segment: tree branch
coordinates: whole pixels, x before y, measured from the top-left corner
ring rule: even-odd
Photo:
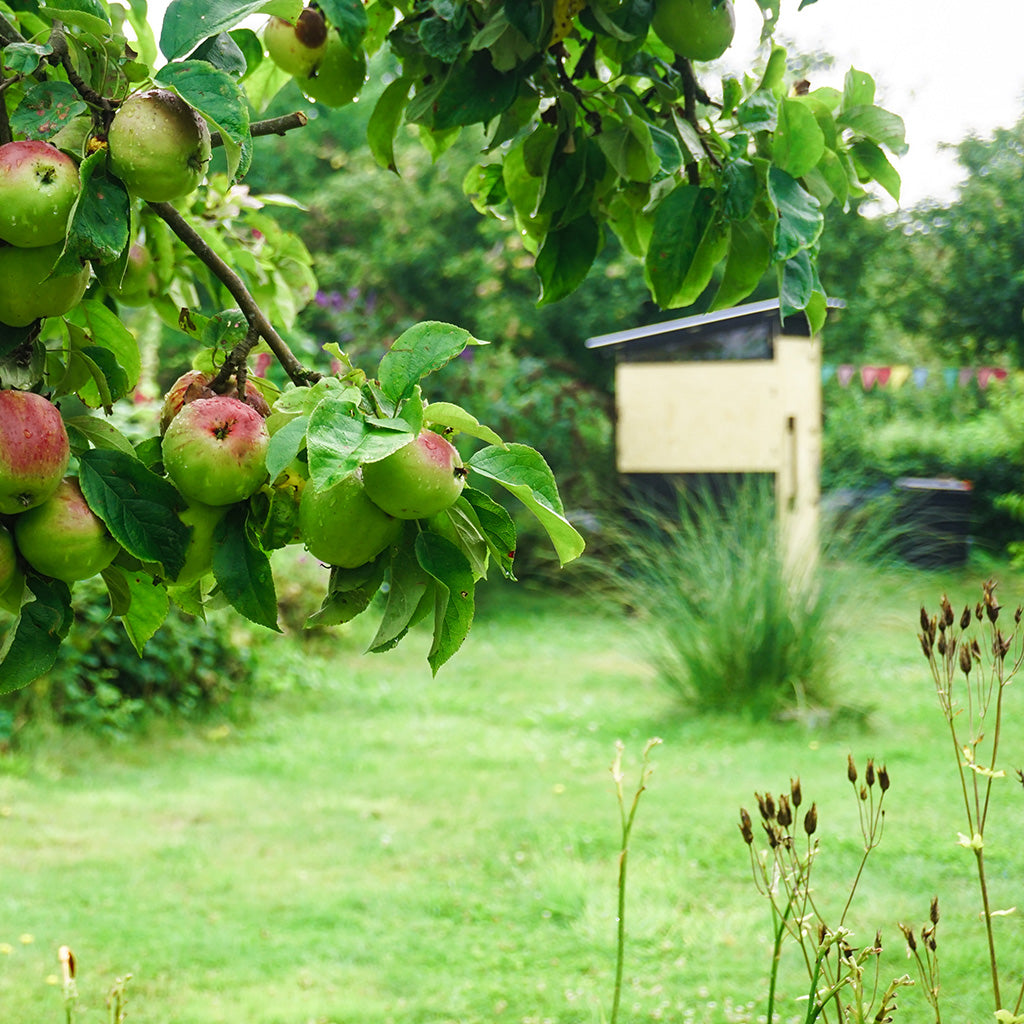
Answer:
[[[27,41],[10,22],[0,13],[0,43],[4,44],[19,43],[23,43]]]
[[[283,135],[288,131],[303,127],[308,124],[308,116],[300,110],[290,114],[255,122],[250,125],[250,135],[255,138],[274,134]],[[219,132],[212,132],[211,137],[211,146],[216,147],[223,145],[223,141]]]
[[[152,203],[148,206],[166,222],[173,232],[189,249],[224,285],[235,300],[247,321],[266,342],[291,380],[298,385],[310,385],[321,378],[322,374],[304,367],[274,328],[256,302],[237,273],[220,258],[170,203]]]
[[[53,50],[53,55],[49,60],[58,62],[64,70],[70,83],[88,104],[110,114],[112,107],[110,101],[90,87],[78,73],[73,64],[62,24],[56,21],[48,41]]]

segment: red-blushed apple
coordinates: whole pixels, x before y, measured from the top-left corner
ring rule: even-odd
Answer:
[[[0,246],[0,323],[13,327],[25,327],[40,318],[63,315],[80,302],[88,285],[91,267],[86,262],[78,273],[50,277],[50,273],[61,254],[63,245],[57,244],[26,249],[7,245]]]
[[[323,15],[317,10],[306,8],[300,14],[295,23],[273,16],[264,28],[263,41],[271,60],[282,70],[293,76],[306,77],[319,65],[327,49],[328,31]]]
[[[163,464],[168,475],[185,499],[213,506],[230,505],[250,497],[267,477],[265,461],[270,438],[263,417],[250,406],[234,397],[218,395],[210,398],[201,398],[184,405],[165,432],[162,443]]]
[[[4,525],[0,523],[0,607],[15,615],[21,605],[24,589],[24,577],[18,563],[16,547],[10,530]]]
[[[23,559],[40,574],[70,583],[92,577],[110,565],[121,549],[103,523],[87,505],[76,478],[66,477],[51,496],[41,504],[19,515],[14,522],[15,543]]]
[[[21,513],[42,503],[57,490],[68,467],[70,456],[69,438],[59,411],[48,399],[35,393],[13,390],[0,390],[0,513],[9,515]]]
[[[189,586],[208,574],[212,571],[213,553],[213,536],[215,528],[227,513],[227,506],[214,507],[190,500],[185,510],[179,513],[179,519],[192,529],[187,550],[185,563],[177,576],[169,582],[179,586]]]
[[[201,398],[212,398],[217,394],[209,386],[215,375],[199,370],[189,370],[179,377],[164,396],[160,420],[160,433],[164,434],[170,423],[184,405]],[[260,388],[251,380],[247,378],[245,390],[245,402],[265,418],[270,415],[270,408]],[[232,381],[230,389],[223,393],[231,397],[238,397],[237,382]]]
[[[77,165],[72,158],[49,143],[37,140],[12,141],[0,146],[0,239],[12,245],[25,248],[52,245],[62,241],[66,234],[69,215],[80,191],[80,179]]]
[[[462,492],[466,475],[461,458],[453,445],[434,431],[423,430],[406,446],[378,461],[362,466],[363,479],[367,494],[373,502],[390,515],[403,519],[415,519],[428,517],[452,505]]]
[[[204,177],[212,152],[209,128],[201,115],[183,99],[166,89],[154,88],[130,95],[119,108],[111,124],[107,139],[109,167],[134,196],[150,202],[169,202],[187,195],[196,189]]]
[[[359,94],[366,76],[366,63],[362,51],[355,55],[347,48],[336,31],[330,31],[325,52],[313,75],[295,76],[295,80],[307,97],[331,107],[340,107],[349,103]]]
[[[334,485],[318,490],[309,482],[303,489],[299,507],[299,532],[307,550],[320,561],[343,568],[355,568],[372,560],[390,544],[397,542],[402,532],[402,521],[385,513],[367,497],[358,471],[350,474]]]

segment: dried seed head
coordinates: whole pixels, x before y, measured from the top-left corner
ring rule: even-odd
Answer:
[[[1018,606],[1015,611],[1014,618],[1014,622],[1019,625],[1021,621],[1022,615],[1024,615],[1024,607]]]
[[[875,769],[873,759],[869,758],[866,765],[865,774],[865,782],[869,788],[873,786],[875,782]]]
[[[778,825],[785,830],[792,824],[793,817],[788,795],[781,794],[779,798],[779,806],[777,816]]]
[[[745,809],[741,808],[740,813],[740,823],[739,827],[745,843],[750,846],[753,842],[753,835],[750,815]]]
[[[776,830],[773,826],[766,822],[762,821],[762,826],[768,839],[769,845],[772,849],[776,849],[779,845],[780,840]]]
[[[940,604],[942,615],[942,620],[946,626],[952,625],[956,619],[951,605],[946,595],[943,593]]]
[[[978,602],[975,608],[975,615],[978,621],[982,620],[984,614],[982,602]]]
[[[868,790],[866,786],[862,785],[859,792],[859,797],[861,801],[867,801],[868,797]]]
[[[965,646],[960,649],[959,661],[960,669],[967,677],[971,670],[973,664],[970,649]]]
[[[857,770],[853,759],[852,754],[848,754],[848,758],[847,777],[851,784],[855,784],[857,780],[858,776]]]
[[[936,647],[937,650],[940,656],[944,656],[947,648],[946,643],[945,634],[940,634]]]
[[[920,623],[922,631],[926,634],[929,632],[930,624],[930,620],[927,612],[923,604],[920,609]]]
[[[761,818],[766,821],[770,819],[770,816],[763,796],[759,793],[755,793],[755,797],[757,801]]]
[[[817,827],[817,814],[816,803],[812,803],[810,808],[805,815],[804,820],[804,831],[808,836],[813,835]]]
[[[960,626],[961,630],[967,629],[971,622],[971,609],[966,605],[960,617]]]
[[[879,785],[882,792],[884,793],[890,788],[890,779],[885,764],[879,769],[878,774]]]
[[[776,810],[774,800],[770,793],[766,793],[764,800],[768,820],[774,820],[776,817]]]
[[[905,938],[908,948],[912,954],[917,948],[917,944],[912,930],[901,923],[899,927]]]
[[[800,780],[798,776],[795,780],[791,778],[791,795],[792,803],[794,808],[799,808],[802,801],[802,794]]]
[[[986,605],[986,610],[987,616],[990,622],[995,623],[998,618],[999,612],[1001,608],[998,604],[993,601],[993,602]]]
[[[930,660],[932,653],[932,642],[926,634],[917,634],[925,657]]]
[[[931,901],[929,917],[932,924],[937,924],[939,920],[939,903],[938,898],[936,895]]]

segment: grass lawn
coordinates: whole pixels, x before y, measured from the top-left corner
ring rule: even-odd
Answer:
[[[842,906],[861,851],[856,805],[846,775],[847,755],[887,764],[891,779],[885,837],[869,863],[849,922],[860,945],[882,930],[884,981],[910,970],[897,922],[924,923],[932,894],[940,893],[944,1019],[959,1024],[992,1020],[990,987],[971,856],[956,844],[962,822],[949,739],[915,635],[919,606],[948,591],[955,607],[976,601],[985,569],[943,575],[894,570],[858,583],[858,596],[837,635],[837,687],[855,713],[816,723],[750,721],[683,714],[637,656],[637,623],[578,599],[500,587],[487,598],[465,649],[432,680],[424,660],[426,637],[382,657],[359,654],[375,624],[354,627],[334,641],[260,640],[261,677],[290,683],[233,719],[195,727],[158,727],[147,736],[114,742],[71,732],[45,738],[0,762],[0,1017],[3,1024],[46,1024],[64,1020],[56,952],[71,945],[79,964],[77,1024],[107,1021],[104,997],[114,977],[128,974],[130,1024],[440,1024],[444,1022],[595,1022],[607,1019],[613,985],[619,814],[609,768],[620,738],[630,786],[646,739],[662,737],[631,845],[623,1021],[742,1022],[763,1016],[770,940],[769,907],[753,888],[747,850],[737,828],[739,805],[754,807],[753,791],[781,792],[799,774],[806,800],[818,802],[822,851],[816,870],[816,897],[834,913]],[[1007,910],[1020,900],[1024,795],[1012,776],[999,785],[986,851],[995,906]],[[1012,914],[996,921],[1012,997],[1020,983],[1024,928]],[[784,961],[779,1006],[785,1021],[801,1019],[803,977],[792,955]],[[1005,765],[1024,765],[1024,713],[1012,687]],[[898,1020],[930,1020],[918,992],[907,989]],[[996,570],[1006,605],[1024,598],[1024,578]]]

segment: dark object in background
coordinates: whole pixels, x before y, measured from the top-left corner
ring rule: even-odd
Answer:
[[[968,557],[972,486],[969,481],[946,478],[926,478],[905,477],[895,480],[895,489],[898,499],[899,542],[900,554],[908,562],[920,568],[944,568],[964,565]]]

